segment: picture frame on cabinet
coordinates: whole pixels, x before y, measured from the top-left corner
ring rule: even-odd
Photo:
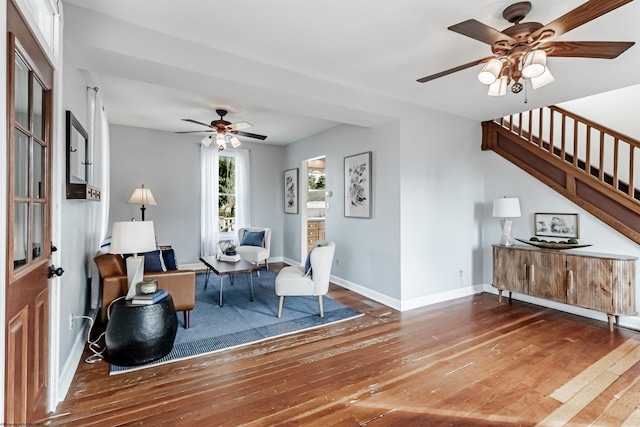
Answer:
[[[576,213],[534,213],[534,224],[535,236],[540,236],[566,238],[579,238],[579,215]]]

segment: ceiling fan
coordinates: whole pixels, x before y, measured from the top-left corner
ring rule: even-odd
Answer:
[[[215,132],[215,134],[205,136],[201,141],[202,144],[208,147],[215,138],[219,151],[225,150],[228,142],[235,148],[242,144],[236,135],[263,140],[267,138],[266,136],[242,131],[241,129],[245,129],[254,126],[250,123],[244,121],[232,123],[224,119],[228,112],[223,109],[217,109],[216,112],[221,118],[208,124],[191,119],[181,119],[184,121],[199,124],[207,127],[211,129],[177,132],[175,133],[188,133],[211,132]]]
[[[530,2],[519,2],[507,7],[503,12],[503,17],[514,25],[502,31],[497,30],[474,19],[470,19],[449,27],[448,29],[490,45],[493,55],[434,74],[418,79],[417,82],[423,83],[481,64],[486,63],[478,77],[482,83],[489,85],[489,95],[498,96],[506,94],[507,87],[511,84],[511,91],[518,94],[523,88],[523,80],[530,79],[533,88],[536,89],[554,80],[546,64],[546,57],[572,57],[614,59],[636,43],[632,42],[598,41],[550,41],[553,39],[634,0],[590,0],[546,25],[535,22],[522,22],[532,7]]]

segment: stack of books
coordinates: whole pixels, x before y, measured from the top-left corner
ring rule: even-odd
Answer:
[[[158,289],[156,292],[147,294],[136,294],[131,301],[132,304],[139,305],[144,305],[153,304],[165,298],[168,294],[166,290],[162,289]]]
[[[229,262],[237,262],[241,260],[240,255],[236,254],[234,255],[230,255],[222,254],[219,259],[220,261]]]

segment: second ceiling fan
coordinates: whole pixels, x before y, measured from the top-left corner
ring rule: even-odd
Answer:
[[[202,139],[201,143],[207,147],[215,140],[220,151],[225,150],[228,142],[235,148],[242,144],[236,135],[263,140],[267,138],[266,136],[243,131],[240,129],[244,129],[254,126],[250,123],[244,121],[232,123],[224,119],[228,112],[223,109],[217,109],[216,112],[221,118],[208,124],[192,119],[181,119],[185,121],[205,126],[211,129],[177,132],[175,133],[201,133],[199,132],[215,133]]]
[[[486,62],[478,77],[482,83],[489,85],[489,95],[505,95],[507,87],[511,84],[511,91],[516,94],[524,88],[521,80],[530,79],[534,89],[551,82],[553,78],[546,64],[546,57],[572,57],[614,59],[635,44],[633,42],[599,41],[550,41],[559,36],[632,1],[633,0],[590,0],[546,25],[535,22],[521,22],[532,8],[531,2],[518,2],[504,9],[503,17],[514,25],[501,32],[474,19],[470,19],[449,27],[450,30],[490,45],[493,55],[418,79],[417,82],[424,83]]]

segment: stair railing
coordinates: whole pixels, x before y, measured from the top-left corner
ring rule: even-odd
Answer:
[[[535,145],[549,155],[573,165],[573,167],[587,174],[593,179],[597,180],[622,196],[636,203],[640,203],[640,179],[635,172],[635,167],[640,161],[640,141],[627,136],[582,117],[555,106],[551,106],[503,117],[494,121],[502,127]]]

